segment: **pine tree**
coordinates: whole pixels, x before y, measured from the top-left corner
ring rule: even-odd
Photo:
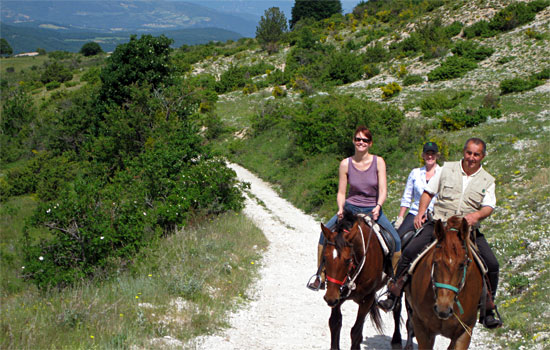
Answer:
[[[278,7],[271,7],[265,11],[264,16],[262,16],[256,29],[256,38],[261,44],[274,43],[280,40],[284,34],[288,29],[287,20],[283,12],[282,13]]]

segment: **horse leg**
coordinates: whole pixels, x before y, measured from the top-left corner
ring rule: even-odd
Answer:
[[[414,318],[413,322],[414,328],[414,332],[417,339],[418,345],[418,349],[424,349],[422,350],[432,349],[435,342],[435,335],[430,334],[429,330],[425,327],[421,320]]]
[[[407,313],[407,319],[406,323],[407,333],[407,339],[406,343],[405,350],[413,350],[413,345],[414,329],[412,319],[412,310],[405,298],[405,302]]]
[[[351,349],[360,349],[361,343],[364,340],[362,335],[364,323],[366,316],[369,311],[371,306],[374,301],[370,300],[369,302],[364,302],[359,304],[359,306],[356,321],[354,325],[351,330]]]
[[[340,349],[339,345],[341,326],[342,328],[342,316],[340,308],[342,304],[340,304],[332,308],[331,315],[329,319],[329,325],[331,333],[331,350]]]
[[[448,348],[449,350],[453,349],[456,350],[467,350],[469,347],[471,339],[471,337],[467,332],[463,332],[458,338],[452,340],[451,343]],[[473,327],[471,327],[472,329],[472,333],[473,331]]]
[[[400,297],[396,302],[393,311],[394,327],[394,331],[391,342],[392,348],[393,349],[402,349],[402,340],[400,332],[400,322],[402,306],[402,300]]]

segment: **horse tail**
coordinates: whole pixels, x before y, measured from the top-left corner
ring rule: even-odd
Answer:
[[[370,309],[369,312],[371,320],[375,327],[378,333],[383,334],[383,330],[382,325],[383,327],[383,322],[381,317],[379,308],[376,299],[372,304]]]

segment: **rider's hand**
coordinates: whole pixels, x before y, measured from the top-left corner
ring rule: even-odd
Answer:
[[[477,213],[473,212],[475,213],[470,213],[464,216],[464,220],[465,218],[467,222],[470,227],[471,227],[478,223],[479,219]]]
[[[375,221],[378,220],[380,213],[380,208],[382,208],[378,205],[371,211],[372,217]]]
[[[425,220],[425,216],[419,213],[415,216],[414,221],[414,226],[417,230],[418,229],[421,227]]]
[[[337,213],[337,217],[339,221],[340,220],[343,218],[343,210],[339,210]]]

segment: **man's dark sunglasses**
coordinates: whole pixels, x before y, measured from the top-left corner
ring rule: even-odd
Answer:
[[[355,137],[355,142],[357,142],[361,141],[365,143],[370,143],[371,140],[367,138],[365,138]]]

